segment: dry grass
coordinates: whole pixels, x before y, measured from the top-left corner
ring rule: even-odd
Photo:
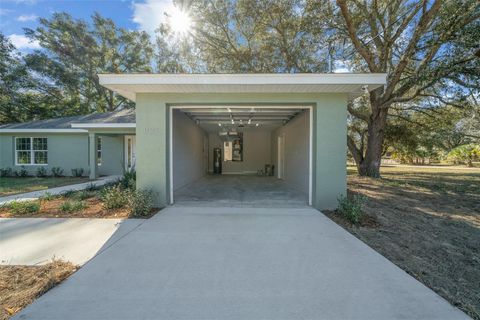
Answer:
[[[330,212],[329,216],[353,234],[419,280],[475,319],[480,319],[480,170],[466,170],[447,168],[436,168],[420,167],[416,168],[394,167],[384,167],[382,171],[382,179],[363,178],[356,176],[353,168],[349,168],[348,188],[350,194],[361,194],[368,198],[364,209],[366,221],[376,222],[353,226]]]
[[[61,282],[78,269],[77,267],[68,262],[57,260],[48,264],[40,266],[0,266],[0,319],[7,319],[35,300],[37,298]]]

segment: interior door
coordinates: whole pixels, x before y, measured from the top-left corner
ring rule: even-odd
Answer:
[[[285,158],[285,138],[283,135],[278,137],[277,146],[277,175],[278,179],[284,179]]]

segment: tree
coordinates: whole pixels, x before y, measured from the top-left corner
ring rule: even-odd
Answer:
[[[359,174],[375,177],[380,177],[380,166],[389,112],[393,104],[402,105],[418,97],[427,97],[448,103],[445,99],[447,88],[455,88],[462,87],[464,91],[473,90],[478,92],[480,77],[478,40],[480,32],[480,5],[475,0],[447,1],[436,0],[431,3],[426,0],[411,1],[405,0],[383,1],[356,1],[336,0],[339,12],[332,26],[339,32],[338,36],[349,41],[354,49],[350,52],[340,51],[339,58],[348,59],[357,71],[388,74],[387,85],[370,93],[369,98],[369,106],[366,111],[358,109],[352,103],[349,107],[349,113],[365,122],[367,127],[366,142],[363,150],[352,136],[348,136],[348,147],[356,162]],[[333,17],[336,11],[332,8]]]
[[[25,30],[26,34],[30,39],[38,41],[43,48],[25,57],[26,62],[31,71],[39,76],[37,80],[42,83],[41,90],[55,98],[59,102],[67,104],[72,114],[109,111],[124,107],[133,106],[127,100],[100,85],[97,73],[151,72],[153,50],[148,33],[128,30],[116,26],[112,20],[101,17],[98,13],[93,14],[91,26],[86,21],[74,19],[68,13],[54,13],[50,19],[40,18],[40,26],[34,30],[30,29]]]
[[[42,95],[37,94],[34,90],[35,84],[22,59],[20,54],[9,40],[4,35],[0,33],[0,124],[19,122],[48,117],[52,115],[51,108],[45,101]]]
[[[195,13],[194,30],[190,35],[197,57],[201,62],[204,72],[237,72],[242,73],[265,72],[291,73],[298,72],[322,72],[326,70],[327,60],[323,54],[327,45],[323,42],[322,29],[318,27],[318,21],[316,17],[316,6],[311,5],[309,1],[297,0],[267,0],[263,1],[251,0],[239,0],[235,1],[221,0],[199,0],[191,2],[187,10]]]

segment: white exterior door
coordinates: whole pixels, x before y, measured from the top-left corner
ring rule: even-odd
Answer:
[[[130,170],[135,168],[136,159],[135,155],[136,149],[135,136],[125,136],[125,170],[129,171]]]

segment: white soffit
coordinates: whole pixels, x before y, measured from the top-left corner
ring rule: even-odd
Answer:
[[[362,92],[362,87],[367,86],[370,91],[386,84],[387,75],[382,73],[375,73],[355,74],[351,73],[330,74],[99,74],[100,84],[135,102],[136,93],[346,93],[353,97],[359,96]]]

